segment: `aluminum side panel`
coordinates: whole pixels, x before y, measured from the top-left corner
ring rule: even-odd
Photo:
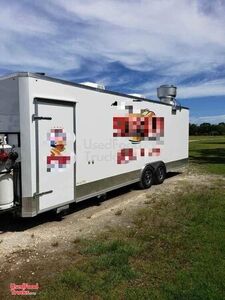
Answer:
[[[122,97],[118,95],[103,93],[92,90],[80,88],[40,79],[29,78],[30,90],[30,98],[40,97],[52,99],[59,99],[72,102],[76,100],[76,142],[77,146],[76,169],[76,180],[75,185],[79,186],[102,180],[109,179],[112,177],[130,173],[139,170],[148,163],[161,160],[167,163],[174,161],[185,159],[188,157],[188,133],[189,113],[187,109],[182,109],[174,114],[172,112],[172,107],[155,102],[139,101],[134,101],[130,98]],[[146,109],[154,112],[156,116],[164,118],[164,136],[160,138],[159,144],[154,141],[142,141],[138,144],[132,144],[127,137],[113,137],[113,118],[116,116],[126,116],[128,112],[120,107],[133,106],[134,109],[140,111]],[[128,163],[122,164],[117,164],[117,155],[120,150],[124,148],[130,148],[134,149],[145,148],[150,149],[155,147],[160,148],[160,155],[156,157],[150,156],[141,157]],[[117,102],[117,106],[112,105]],[[35,146],[31,149],[35,151]]]

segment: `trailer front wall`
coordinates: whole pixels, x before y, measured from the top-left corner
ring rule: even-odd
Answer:
[[[19,119],[19,103],[18,82],[18,78],[10,78],[6,79],[0,80],[0,132],[6,133],[13,132],[19,132],[20,130]]]

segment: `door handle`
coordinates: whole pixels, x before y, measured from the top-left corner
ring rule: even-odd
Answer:
[[[49,190],[49,191],[38,193],[34,193],[33,197],[35,198],[38,197],[48,194],[52,193],[53,191],[54,190]]]
[[[52,120],[52,117],[46,117],[34,115],[33,114],[32,119],[33,121],[40,120]]]

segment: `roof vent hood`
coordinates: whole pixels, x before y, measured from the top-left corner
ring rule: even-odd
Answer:
[[[175,99],[176,97],[177,92],[177,87],[176,87],[172,85],[162,85],[158,88],[157,89],[157,95],[161,102],[169,104],[173,104],[177,101]]]
[[[92,82],[84,82],[80,83],[80,84],[88,86],[93,88],[105,90],[105,86],[104,85]]]

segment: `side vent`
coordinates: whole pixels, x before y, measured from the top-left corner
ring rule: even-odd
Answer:
[[[92,82],[84,82],[80,83],[80,84],[94,88],[98,89],[105,90],[105,86],[104,85]]]
[[[129,94],[127,95],[132,96],[138,98],[145,98],[143,99],[147,98],[145,96],[141,94],[133,93],[134,94]]]

